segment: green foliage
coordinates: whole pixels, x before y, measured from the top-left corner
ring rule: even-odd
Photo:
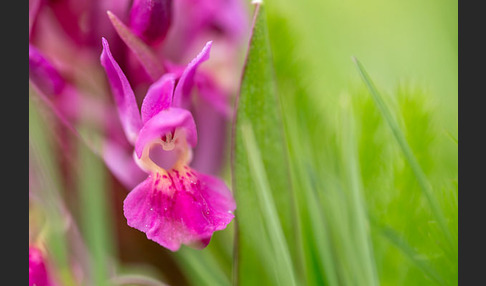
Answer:
[[[305,33],[296,32],[296,24],[288,20],[285,8],[270,5],[267,6],[270,44],[274,61],[278,99],[281,103],[289,166],[295,215],[293,219],[297,228],[296,247],[292,249],[293,265],[299,281],[306,285],[453,285],[457,283],[457,184],[457,147],[451,139],[454,126],[447,125],[450,120],[440,120],[444,117],[454,115],[450,107],[442,109],[432,89],[424,89],[410,83],[398,85],[392,97],[385,98],[377,93],[368,76],[363,76],[370,92],[357,82],[352,83],[337,96],[329,92],[334,90],[322,88],[322,81],[315,85],[309,72],[317,69],[312,61],[320,54],[301,54],[306,37]],[[253,257],[255,264],[262,263],[258,257]],[[263,121],[252,125],[269,126]],[[286,240],[293,240],[293,236],[286,234]],[[268,152],[260,146],[260,154]],[[269,180],[270,189],[275,181]],[[247,273],[256,273],[247,269]]]
[[[295,285],[295,279],[288,254],[287,246],[295,245],[293,235],[293,207],[291,203],[291,193],[280,108],[277,100],[270,47],[268,41],[266,18],[263,6],[255,5],[253,28],[241,83],[239,96],[237,100],[236,115],[233,130],[232,168],[233,172],[233,189],[237,203],[236,218],[237,225],[234,281],[240,285],[272,284]],[[263,179],[254,176],[255,166],[260,159],[260,155],[252,161],[247,150],[249,146],[245,144],[245,135],[240,127],[249,125],[255,137],[255,144],[259,150],[263,164],[260,172],[264,172]],[[271,200],[262,201],[265,197],[259,196],[264,192],[273,196]],[[275,203],[276,213],[263,206]],[[262,184],[267,178],[271,185]]]

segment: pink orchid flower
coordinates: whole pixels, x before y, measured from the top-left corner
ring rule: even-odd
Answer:
[[[125,75],[111,54],[107,40],[102,38],[103,50],[100,58],[107,75],[118,110],[119,117],[127,139],[134,147],[134,159],[140,168],[148,173],[148,177],[134,188],[124,200],[124,212],[128,225],[145,233],[146,237],[175,252],[184,244],[197,248],[203,248],[207,246],[214,232],[225,228],[234,217],[235,203],[231,192],[221,180],[215,177],[201,173],[189,167],[192,159],[192,149],[197,145],[197,135],[196,126],[191,113],[183,107],[187,94],[194,82],[194,75],[199,64],[208,58],[211,42],[208,42],[203,50],[186,68],[179,77],[176,73],[167,73],[149,87],[139,112],[134,93]]]

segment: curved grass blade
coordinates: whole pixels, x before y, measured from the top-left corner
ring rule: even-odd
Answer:
[[[454,248],[451,234],[446,222],[443,212],[433,192],[432,188],[425,175],[422,169],[414,155],[402,131],[392,115],[392,114],[375,87],[369,76],[360,62],[354,57],[352,58],[355,63],[362,79],[371,94],[374,101],[388,124],[404,155],[418,181],[419,185],[429,204],[432,210],[433,214],[446,238],[449,245]]]
[[[113,245],[115,239],[110,235],[113,231],[112,218],[110,214],[109,192],[105,182],[106,172],[105,173],[103,162],[83,144],[78,144],[78,158],[80,158],[79,168],[77,174],[77,183],[79,191],[80,206],[82,210],[81,223],[82,230],[88,247],[91,254],[89,265],[91,269],[92,281],[95,285],[109,285],[110,263],[114,252]]]
[[[409,244],[390,227],[381,225],[383,226],[379,226],[379,229],[382,235],[390,241],[394,245],[415,265],[426,275],[438,285],[448,285],[444,281],[435,270],[429,264],[422,260],[416,258],[417,254]]]
[[[376,265],[369,231],[367,231],[368,219],[366,209],[366,204],[362,196],[362,185],[357,153],[357,150],[353,118],[348,114],[353,114],[349,102],[345,100],[344,110],[349,112],[343,113],[342,118],[343,131],[342,136],[342,153],[345,170],[349,183],[349,192],[350,214],[355,227],[355,247],[356,255],[362,259],[363,265],[363,276],[366,280],[366,285],[379,285],[378,277],[375,265]]]
[[[178,263],[180,263],[184,271],[188,274],[188,278],[193,285],[217,285],[219,286],[230,285],[230,282],[227,276],[223,272],[211,252],[210,253],[208,248],[202,251],[183,247],[175,255],[177,259]]]

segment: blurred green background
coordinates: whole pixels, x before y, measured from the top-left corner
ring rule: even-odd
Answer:
[[[283,114],[290,149],[295,148],[290,162],[297,168],[309,167],[297,178],[314,182],[310,189],[322,201],[316,207],[323,214],[323,236],[329,239],[328,255],[331,259],[318,275],[311,271],[306,275],[310,284],[366,285],[377,283],[383,285],[457,285],[457,140],[458,129],[457,108],[458,66],[457,1],[267,1],[269,33]],[[385,119],[378,109],[352,60],[353,56],[357,57],[367,70],[405,138],[431,187],[433,198],[439,205],[453,240],[448,243],[414,172]],[[365,224],[365,240],[371,239],[371,255],[362,255],[355,249],[360,247],[359,223]],[[362,213],[355,208],[353,202],[353,184],[362,196]],[[323,256],[313,257],[314,245],[306,256],[312,266],[317,260],[325,261]],[[335,280],[329,280],[329,264],[334,264]],[[310,233],[320,233],[314,226],[306,234],[304,225],[304,237]],[[297,196],[303,191],[298,187],[294,190]],[[355,174],[346,170],[354,167]],[[322,239],[315,243],[325,243]]]

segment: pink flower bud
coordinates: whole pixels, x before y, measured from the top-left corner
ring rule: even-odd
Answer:
[[[171,23],[172,13],[172,0],[134,0],[130,13],[130,27],[136,35],[137,35],[148,44],[157,44],[164,40]]]

